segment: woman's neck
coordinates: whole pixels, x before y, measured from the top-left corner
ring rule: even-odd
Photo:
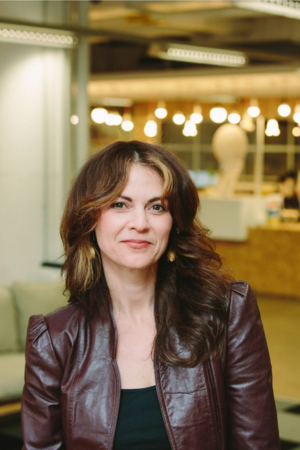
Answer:
[[[137,319],[146,315],[150,312],[153,313],[156,276],[156,267],[152,267],[146,270],[115,270],[110,267],[104,267],[105,278],[109,289],[112,301],[113,311],[115,318],[122,316],[126,318],[126,316]]]

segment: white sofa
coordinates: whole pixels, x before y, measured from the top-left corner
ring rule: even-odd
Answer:
[[[51,311],[67,304],[67,298],[63,294],[64,284],[58,280],[57,282],[39,283],[16,283],[8,287],[0,286],[0,404],[4,404],[16,400],[20,400],[24,383],[24,371],[25,357],[24,352],[25,348],[28,320],[31,315],[38,314],[46,314]]]

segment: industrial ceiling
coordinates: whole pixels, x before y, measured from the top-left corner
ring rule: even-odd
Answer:
[[[214,0],[202,1],[111,1],[94,1],[90,3],[89,18],[89,26],[94,32],[91,40],[92,74],[89,86],[89,96],[95,100],[100,96],[130,96],[134,99],[146,99],[150,92],[156,97],[175,98],[181,97],[190,98],[221,95],[269,97],[280,96],[293,97],[300,96],[300,2],[288,0],[218,1]],[[219,67],[182,61],[169,61],[149,56],[149,46],[155,42],[197,46],[223,50],[239,51],[246,55],[248,62],[244,67],[238,68]]]

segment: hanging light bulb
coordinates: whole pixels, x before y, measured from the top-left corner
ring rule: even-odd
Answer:
[[[114,114],[112,113],[108,113],[105,119],[105,121],[106,125],[110,126],[114,126],[115,124]]]
[[[293,120],[300,125],[300,103],[297,103],[294,110]]]
[[[228,117],[228,121],[232,124],[237,124],[241,121],[241,117],[240,114],[239,114],[235,111],[234,111],[230,113]]]
[[[178,112],[174,114],[173,118],[173,122],[177,125],[182,125],[185,121],[185,117],[183,113],[179,112]]]
[[[248,108],[247,112],[250,117],[255,118],[259,116],[260,112],[259,104],[258,103],[257,99],[252,99]]]
[[[291,108],[288,104],[284,102],[285,103],[281,103],[278,108],[278,114],[282,117],[288,117],[291,112]]]
[[[121,127],[124,131],[129,132],[134,128],[134,123],[133,123],[131,115],[127,113],[125,113],[123,117],[123,121],[122,122]]]
[[[117,126],[121,124],[122,122],[122,116],[118,113],[114,113],[114,125]]]
[[[200,124],[203,120],[202,109],[200,105],[194,105],[193,109],[193,113],[191,114],[190,119],[196,124]]]
[[[215,107],[211,109],[209,114],[212,121],[216,123],[221,123],[225,121],[227,117],[227,112],[225,108],[221,107]]]
[[[107,110],[103,108],[94,108],[91,113],[91,117],[94,122],[99,124],[104,123],[106,118],[108,114]]]
[[[187,137],[191,136],[193,137],[197,135],[197,130],[195,122],[191,120],[187,120],[185,123],[183,131],[183,135]]]
[[[148,120],[144,128],[144,132],[147,137],[155,137],[157,134],[157,123],[153,120]]]
[[[156,117],[160,119],[164,119],[167,116],[168,112],[166,108],[165,102],[163,101],[159,101],[157,105],[157,107],[154,113]]]
[[[105,123],[110,126],[117,126],[121,124],[122,122],[122,118],[120,114],[115,112],[114,113],[110,113],[106,116]]]
[[[278,121],[275,119],[269,119],[265,130],[265,134],[270,137],[273,136],[278,136],[280,135],[280,131]]]
[[[292,132],[293,136],[298,137],[300,137],[300,127],[297,126],[293,128]]]

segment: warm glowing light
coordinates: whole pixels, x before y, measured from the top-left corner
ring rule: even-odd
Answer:
[[[291,112],[291,107],[286,103],[281,103],[278,108],[278,112],[280,116],[285,117],[289,116]]]
[[[178,112],[174,114],[173,118],[173,122],[177,125],[181,125],[185,122],[185,118],[184,114],[180,113],[182,112]]]
[[[296,104],[294,111],[293,120],[300,125],[300,104],[298,104],[300,103]]]
[[[298,137],[300,137],[300,127],[294,127],[292,131],[293,136]]]
[[[159,101],[157,107],[154,113],[157,118],[162,119],[163,119],[167,116],[168,112],[166,108],[165,102],[161,101]]]
[[[185,123],[183,131],[183,135],[187,137],[191,136],[193,137],[197,135],[197,130],[195,122],[194,122],[191,120],[187,120]]]
[[[77,115],[73,115],[70,117],[70,121],[72,125],[77,125],[79,122],[79,117]]]
[[[114,125],[117,126],[121,124],[122,122],[122,116],[118,113],[113,113],[114,117]]]
[[[238,124],[241,120],[241,116],[237,112],[233,112],[231,113],[230,113],[228,117],[228,121],[232,124]]]
[[[115,121],[114,114],[112,113],[108,113],[105,119],[105,121],[106,125],[110,126],[114,126],[115,125]]]
[[[103,108],[94,108],[91,113],[91,117],[94,122],[99,124],[104,123],[108,114],[107,110]]]
[[[222,66],[237,67],[244,66],[248,61],[247,57],[244,53],[240,52],[209,48],[205,47],[194,46],[176,43],[177,44],[157,42],[153,42],[148,49],[148,55],[154,57],[174,61],[184,61],[199,64],[206,64]]]
[[[221,123],[225,121],[227,117],[227,112],[225,108],[221,107],[213,107],[210,112],[210,119],[216,123]]]
[[[127,120],[122,122],[121,126],[124,131],[128,132],[132,131],[134,127],[134,123],[131,121]]]
[[[157,123],[153,120],[148,120],[144,128],[144,132],[147,137],[155,137],[157,133]]]
[[[196,124],[200,124],[203,120],[203,118],[202,114],[198,113],[192,113],[190,117],[190,119]]]
[[[247,111],[249,116],[253,118],[255,118],[259,116],[260,112],[260,108],[257,106],[250,106]]]
[[[265,130],[265,134],[270,137],[273,136],[278,136],[280,135],[280,131],[278,123],[279,122],[275,119],[269,119]]]
[[[134,128],[134,124],[133,122],[130,114],[125,113],[123,117],[123,121],[122,122],[121,127],[124,131],[129,132]]]
[[[119,113],[108,113],[105,119],[105,123],[109,126],[117,126],[121,124],[122,120],[122,118]]]
[[[255,118],[259,116],[260,112],[260,110],[258,102],[256,99],[252,99],[248,108],[247,112],[250,117]]]
[[[191,114],[190,119],[196,124],[200,124],[203,120],[202,109],[200,105],[195,105],[193,109],[193,113]]]
[[[25,27],[21,26],[19,29],[17,25],[11,25],[12,28],[9,29],[5,28],[1,28],[4,24],[0,24],[0,40],[2,40],[19,43],[19,42],[37,45],[49,45],[50,42],[52,44],[50,45],[68,47],[71,45],[78,43],[78,38],[74,36],[66,35],[61,34],[62,30],[53,31],[53,33],[43,32],[41,28],[39,32],[36,28]]]

